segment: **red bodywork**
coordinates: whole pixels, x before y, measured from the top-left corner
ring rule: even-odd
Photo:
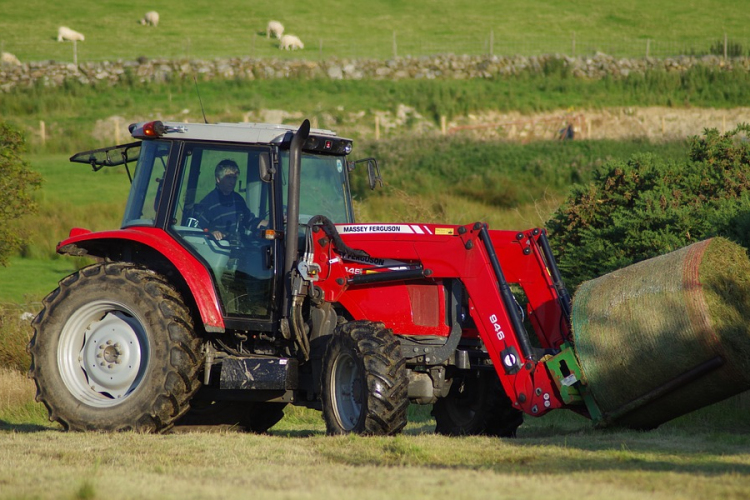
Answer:
[[[451,328],[446,321],[446,294],[442,280],[457,279],[463,283],[468,296],[468,310],[477,328],[463,331],[463,336],[481,337],[506,392],[516,407],[531,415],[540,415],[564,405],[552,376],[542,360],[525,359],[520,370],[513,374],[506,373],[499,354],[509,347],[522,351],[501,295],[486,246],[480,241],[478,226],[406,224],[351,224],[336,226],[344,241],[350,248],[364,250],[371,257],[368,264],[342,258],[327,235],[321,231],[315,234],[313,259],[321,268],[316,285],[322,289],[327,301],[340,304],[354,319],[381,321],[397,334],[415,336],[426,335],[448,337]],[[526,296],[528,316],[543,348],[558,348],[568,339],[569,331],[559,304],[559,299],[536,238],[538,230],[520,231],[488,231],[507,283],[521,286]],[[122,245],[124,240],[149,247],[168,259],[187,283],[207,330],[224,331],[220,303],[210,274],[204,265],[163,230],[149,227],[134,227],[120,230],[94,233],[80,229],[71,230],[71,237],[58,244],[58,252],[76,254],[83,248],[93,255],[108,245]],[[413,281],[393,281],[376,284],[350,285],[347,280],[355,276],[420,266],[425,272],[425,278]]]
[[[202,263],[175,241],[173,237],[163,230],[149,227],[132,227],[119,230],[98,232],[94,233],[84,229],[77,228],[70,230],[70,237],[57,245],[57,252],[75,255],[79,253],[76,249],[85,249],[89,255],[101,256],[97,249],[110,245],[120,247],[124,244],[123,240],[151,248],[169,260],[186,282],[192,293],[205,327],[209,331],[224,331],[224,325],[219,301],[210,273]]]
[[[531,359],[523,360],[523,368],[512,374],[506,373],[499,354],[512,345],[519,354],[522,350],[503,301],[487,248],[479,238],[479,227],[411,224],[357,224],[336,226],[344,241],[349,247],[366,251],[377,266],[343,259],[323,232],[314,239],[314,261],[321,266],[318,286],[324,291],[326,300],[339,303],[356,319],[380,320],[397,334],[448,336],[450,328],[445,319],[445,290],[441,280],[457,279],[462,282],[468,295],[469,312],[478,330],[464,330],[466,336],[479,334],[486,347],[506,392],[516,406],[528,414],[540,415],[552,409],[564,406],[552,377],[544,364]],[[507,283],[521,286],[528,300],[528,315],[543,348],[559,348],[570,334],[558,300],[558,295],[536,239],[539,229],[521,232],[488,231]],[[375,284],[351,285],[348,279],[358,275],[404,269],[422,265],[427,278],[414,282],[398,281]]]

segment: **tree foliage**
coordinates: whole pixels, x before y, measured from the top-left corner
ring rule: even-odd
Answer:
[[[2,193],[2,203],[0,203],[0,264],[7,265],[8,258],[21,244],[25,235],[20,235],[11,221],[16,219],[35,210],[36,206],[32,198],[32,193],[41,185],[41,177],[36,173],[31,171],[29,164],[20,156],[25,150],[25,140],[19,131],[8,124],[0,122],[0,193]]]
[[[589,184],[574,187],[570,196],[548,222],[552,243],[562,273],[571,289],[584,281],[639,261],[672,251],[700,240],[719,235],[727,237],[748,248],[750,241],[750,147],[747,140],[750,125],[740,125],[735,130],[722,134],[714,129],[706,130],[704,136],[689,138],[689,154],[685,162],[665,161],[648,154],[639,154],[626,161],[611,161],[596,169]]]

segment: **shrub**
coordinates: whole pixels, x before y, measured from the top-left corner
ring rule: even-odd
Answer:
[[[560,268],[569,287],[573,288],[582,282],[641,260],[671,251],[694,242],[718,235],[725,236],[747,247],[750,241],[750,146],[746,141],[750,126],[740,125],[734,130],[722,135],[715,130],[706,130],[704,137],[692,137],[689,142],[689,157],[686,162],[664,161],[651,154],[638,154],[625,161],[611,161],[594,170],[591,184],[574,186],[571,195],[547,223]]]
[[[34,211],[35,207],[30,194],[41,185],[41,177],[36,173],[31,171],[28,163],[22,159],[20,155],[25,149],[25,142],[20,132],[9,125],[4,123],[0,123],[0,191],[3,197],[3,201],[0,205],[0,264],[7,265],[8,256],[20,247],[22,239],[13,229],[9,222]]]

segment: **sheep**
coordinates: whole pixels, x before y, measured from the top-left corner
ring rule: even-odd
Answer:
[[[284,26],[280,22],[272,20],[273,21],[269,21],[267,26],[266,31],[267,38],[269,38],[273,35],[276,38],[281,39],[284,31]]]
[[[59,42],[67,40],[74,41],[84,41],[84,35],[69,28],[64,26],[58,27],[58,34],[57,41]]]
[[[149,25],[157,28],[159,21],[159,13],[155,11],[150,11],[145,14],[143,19],[139,20],[141,25]]]
[[[285,50],[289,50],[304,49],[304,45],[298,37],[294,35],[283,35],[280,41],[279,48]]]
[[[20,66],[21,64],[18,58],[14,54],[7,52],[2,52],[0,55],[0,65],[11,65]]]

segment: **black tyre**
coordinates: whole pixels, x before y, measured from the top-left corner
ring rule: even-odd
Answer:
[[[203,359],[201,345],[193,330],[191,317],[179,294],[159,274],[127,263],[105,263],[87,267],[61,281],[58,288],[44,299],[43,309],[33,322],[35,333],[28,347],[32,360],[30,372],[37,386],[36,400],[45,403],[52,421],[57,421],[67,430],[76,430],[160,432],[168,429],[188,408],[190,399],[200,386],[198,375]]]
[[[408,391],[408,381],[405,361],[401,353],[400,343],[390,330],[381,323],[374,323],[367,321],[355,321],[339,326],[332,336],[323,359],[323,375],[322,392],[323,414],[328,434],[343,434],[350,433],[374,435],[391,435],[399,433],[407,423]]]
[[[484,435],[502,437],[515,437],[517,429],[523,422],[523,412],[513,408],[510,400],[505,393],[497,376],[494,372],[473,372],[462,377],[454,378],[449,395],[440,399],[434,404],[432,413],[436,420],[436,433],[448,435]]]
[[[231,401],[208,401],[202,400],[198,401],[194,399],[190,405],[190,409],[181,419],[176,422],[176,427],[189,426],[226,426],[235,427],[245,431],[257,433],[265,433],[284,417],[284,409],[287,403],[274,403]]]

